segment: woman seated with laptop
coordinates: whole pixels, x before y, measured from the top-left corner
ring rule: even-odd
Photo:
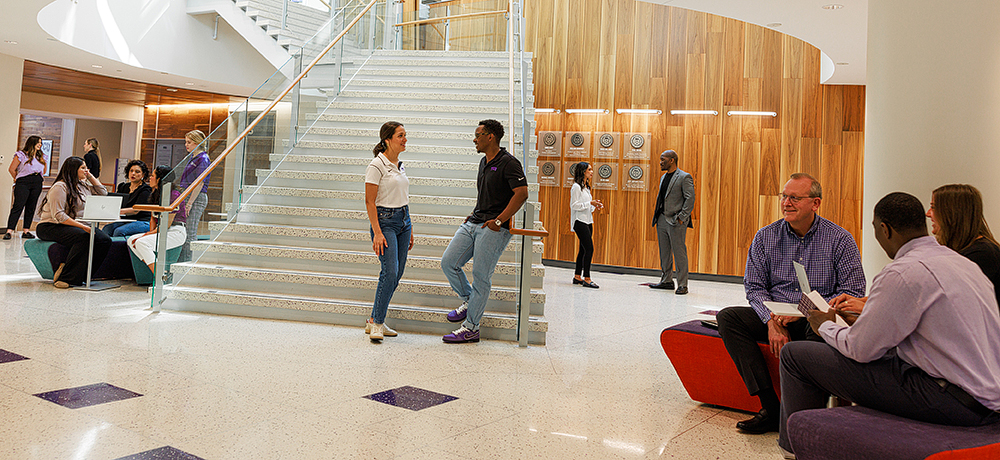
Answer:
[[[92,195],[107,195],[107,190],[89,170],[81,157],[70,157],[63,162],[55,182],[42,202],[40,213],[40,221],[36,229],[37,235],[41,240],[57,242],[69,248],[67,260],[57,268],[53,276],[54,286],[61,289],[84,284],[88,265],[87,257],[90,241],[90,226],[76,219],[82,215],[87,198]],[[111,245],[111,238],[100,229],[94,229],[93,266],[99,266],[103,261]]]

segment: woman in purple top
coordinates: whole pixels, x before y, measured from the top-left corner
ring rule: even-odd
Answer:
[[[16,152],[8,170],[15,181],[13,192],[14,200],[7,223],[6,232],[3,237],[4,240],[11,240],[19,218],[24,213],[22,237],[26,239],[36,238],[29,232],[34,217],[37,201],[41,193],[43,184],[42,175],[47,172],[47,167],[41,147],[41,137],[32,135],[27,139],[22,150]]]
[[[149,221],[149,230],[145,233],[133,235],[128,238],[128,246],[149,268],[153,273],[156,254],[157,236],[159,220],[154,214]],[[182,246],[186,239],[185,223],[187,215],[186,206],[182,204],[177,210],[169,215],[167,224],[169,228],[167,234],[167,250]],[[153,189],[149,196],[149,204],[157,205],[161,204],[162,183],[172,180],[172,174],[169,167],[161,165],[156,168],[150,178],[150,185]],[[173,189],[171,193],[171,202],[181,195],[181,190]]]
[[[185,148],[192,155],[182,174],[176,188],[180,194],[197,179],[210,165],[210,159],[205,149],[206,143],[206,136],[201,130],[192,130],[185,135]],[[201,187],[196,187],[186,200],[186,216],[188,216],[186,227],[186,239],[182,247],[179,261],[191,261],[191,252],[190,245],[197,237],[198,225],[208,203],[208,188],[209,176],[205,176]]]

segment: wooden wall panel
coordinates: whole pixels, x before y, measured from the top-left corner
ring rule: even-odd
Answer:
[[[537,0],[527,8],[527,42],[533,55],[536,106],[563,109],[563,113],[536,115],[537,130],[652,132],[647,192],[596,190],[593,195],[607,205],[606,211],[595,215],[595,263],[644,268],[659,268],[655,228],[650,226],[660,174],[657,157],[665,149],[677,150],[681,168],[694,176],[697,197],[688,238],[690,270],[699,273],[742,275],[748,246],[758,228],[782,217],[778,197],[790,173],[807,171],[821,181],[825,193],[819,212],[860,238],[864,132],[864,86],[828,86],[819,84],[820,52],[809,44],[769,29],[718,16],[631,0],[581,0],[570,5],[568,0]],[[574,261],[578,242],[569,228],[569,188],[541,187],[541,219],[551,235],[546,241],[544,258]],[[778,117],[728,117],[727,110],[776,110]],[[672,116],[670,109],[717,109],[719,116]],[[615,114],[615,108],[653,108],[663,110],[661,115]],[[565,114],[566,108],[603,108],[612,112],[606,115]],[[619,160],[621,174],[628,161]]]

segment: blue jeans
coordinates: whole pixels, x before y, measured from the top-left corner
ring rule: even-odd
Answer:
[[[149,231],[149,221],[136,221],[134,222],[113,222],[106,225],[103,229],[109,236],[118,237],[125,237]]]
[[[509,243],[512,234],[506,229],[502,228],[498,231],[494,231],[480,223],[465,222],[458,229],[442,256],[442,268],[452,288],[463,300],[468,302],[467,318],[462,325],[470,330],[477,331],[491,290],[491,279],[498,261]],[[469,283],[462,268],[471,259],[473,259],[473,285]]]
[[[397,208],[376,207],[380,228],[388,246],[383,248],[383,253],[379,257],[381,268],[372,313],[373,322],[380,324],[384,324],[389,303],[404,272],[410,241],[412,229],[408,206]],[[374,231],[370,228],[370,234],[374,240]]]

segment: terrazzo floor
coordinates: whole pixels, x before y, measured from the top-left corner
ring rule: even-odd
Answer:
[[[599,291],[571,285],[572,270],[547,267],[544,287],[549,328],[546,345],[519,349],[515,343],[485,340],[477,344],[447,345],[437,336],[402,332],[378,345],[370,343],[360,328],[171,312],[152,313],[145,288],[129,285],[103,292],[55,289],[36,274],[17,237],[0,245],[3,263],[0,272],[0,351],[0,414],[0,459],[423,459],[734,459],[779,458],[775,435],[752,436],[738,433],[733,424],[748,415],[699,404],[688,398],[658,343],[659,332],[671,325],[705,316],[702,312],[744,302],[742,285],[692,281],[687,297],[638,285],[651,277],[594,273]],[[67,389],[75,410],[35,396]]]

